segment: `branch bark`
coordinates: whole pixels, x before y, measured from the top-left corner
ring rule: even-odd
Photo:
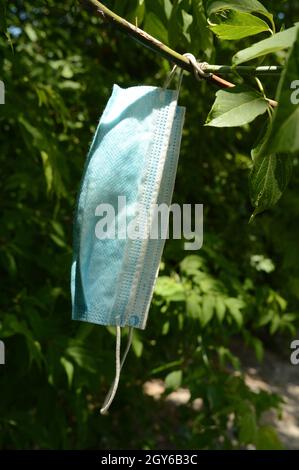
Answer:
[[[193,73],[193,67],[187,57],[170,48],[166,45],[149,34],[116,14],[100,2],[97,0],[88,0],[97,10],[97,12],[105,22],[108,22],[146,47],[152,50],[188,72]],[[235,86],[235,84],[213,73],[214,71],[218,71],[221,73],[232,73],[236,71],[241,74],[244,73],[248,74],[252,73],[257,74],[276,74],[281,71],[281,67],[277,67],[273,66],[269,67],[263,67],[241,66],[235,68],[230,66],[208,65],[205,71],[212,75],[204,79],[211,82],[222,88],[231,88]],[[278,102],[268,98],[269,104],[273,107],[277,107]]]

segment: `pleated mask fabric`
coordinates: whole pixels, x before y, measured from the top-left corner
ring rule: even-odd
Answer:
[[[124,89],[114,84],[112,94],[100,120],[88,154],[77,202],[74,229],[74,245],[71,275],[72,318],[101,325],[126,326],[145,329],[155,282],[165,241],[160,237],[154,240],[148,236],[149,225],[146,221],[151,220],[154,206],[161,203],[170,204],[174,187],[185,109],[177,105],[178,91],[149,86],[136,86]],[[97,226],[105,220],[105,207],[113,208],[115,216],[112,227],[135,225],[138,236],[130,237],[123,233],[120,237],[116,229],[114,239],[109,232],[106,237],[97,237]],[[126,204],[126,210],[118,204],[120,195]]]

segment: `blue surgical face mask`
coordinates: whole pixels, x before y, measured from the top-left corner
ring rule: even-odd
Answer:
[[[140,86],[123,89],[114,84],[113,92],[101,118],[89,151],[79,194],[75,219],[74,236],[74,252],[71,277],[72,305],[72,318],[101,325],[113,325],[117,327],[117,364],[118,374],[103,410],[108,408],[115,393],[122,365],[119,358],[120,342],[120,327],[145,328],[155,281],[165,240],[161,238],[153,239],[149,237],[149,228],[154,205],[164,203],[169,205],[171,201],[176,172],[185,109],[177,105],[178,92],[162,88],[146,86]]]

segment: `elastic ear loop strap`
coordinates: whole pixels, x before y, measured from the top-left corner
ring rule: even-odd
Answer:
[[[164,90],[168,88],[173,78],[176,73],[178,67],[179,66],[175,65],[174,66],[168,75],[163,86],[163,88]],[[182,69],[180,69],[177,87],[177,94],[179,94],[181,86],[184,70]]]
[[[112,403],[117,391],[119,383],[120,375],[123,366],[130,348],[132,342],[133,334],[133,327],[129,328],[128,340],[126,348],[122,358],[120,360],[121,341],[121,327],[116,325],[116,358],[115,377],[108,392],[106,396],[102,407],[100,411],[101,414],[106,414],[109,408]]]
[[[209,65],[207,62],[198,62],[194,55],[189,53],[184,53],[183,55],[188,59],[190,63],[193,67],[193,71],[196,79],[199,80],[203,80],[203,79],[211,77],[212,74],[210,73],[205,72],[206,67]],[[165,81],[163,88],[166,89],[170,84],[175,74],[178,67],[177,65],[174,65],[172,69],[169,73]],[[180,90],[183,74],[184,71],[181,67],[178,83],[177,90],[178,95]]]

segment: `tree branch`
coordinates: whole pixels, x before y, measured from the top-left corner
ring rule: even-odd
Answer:
[[[88,2],[94,5],[97,9],[98,14],[102,17],[103,20],[110,23],[130,36],[140,43],[162,56],[186,71],[193,73],[193,68],[188,58],[174,50],[136,26],[135,26],[109,9],[107,7],[97,0],[88,0]],[[226,74],[236,72],[240,74],[276,74],[280,72],[282,68],[281,67],[271,66],[266,67],[242,66],[233,67],[229,66],[213,65],[209,65],[205,68],[205,72],[212,74],[204,79],[224,88],[231,88],[235,86],[235,84],[226,80],[225,79],[214,74],[215,71]],[[278,104],[276,101],[269,99],[269,103],[272,107],[276,107]]]

